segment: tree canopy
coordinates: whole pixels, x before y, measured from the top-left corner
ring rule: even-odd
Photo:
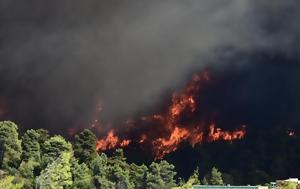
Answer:
[[[129,163],[122,149],[117,149],[110,153],[96,152],[96,137],[92,131],[86,129],[75,136],[72,144],[63,137],[58,135],[53,136],[49,136],[48,131],[43,129],[32,129],[25,131],[19,138],[18,127],[15,123],[8,121],[0,122],[0,144],[3,157],[3,166],[0,170],[0,188],[29,189],[35,188],[44,189],[67,189],[71,188],[78,189],[108,189],[112,188],[119,189],[169,189],[174,187],[174,189],[189,189],[194,185],[224,185],[224,182],[232,184],[233,180],[232,172],[223,174],[214,166],[209,173],[201,175],[198,166],[186,181],[180,178],[176,180],[177,175],[174,165],[165,160],[155,161],[148,164],[141,164]],[[257,169],[254,173],[264,177],[268,180],[267,174],[263,171]],[[286,185],[286,188],[291,188],[291,185]]]

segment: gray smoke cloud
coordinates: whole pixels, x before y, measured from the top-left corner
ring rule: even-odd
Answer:
[[[30,124],[38,123],[52,125],[56,127],[61,124],[65,126],[63,120],[68,124],[72,121],[84,121],[89,119],[97,99],[103,100],[106,118],[113,119],[123,115],[134,114],[139,110],[156,103],[166,90],[181,85],[192,70],[198,71],[207,66],[208,62],[224,66],[218,58],[224,52],[231,54],[237,51],[249,52],[259,49],[265,49],[295,54],[296,37],[299,33],[299,25],[296,18],[300,16],[297,10],[300,4],[293,0],[281,1],[255,1],[251,0],[201,1],[105,1],[87,0],[83,1],[57,0],[48,1],[32,0],[28,1],[6,0],[1,0],[0,58],[1,98],[12,106],[13,112],[21,117],[30,117]]]

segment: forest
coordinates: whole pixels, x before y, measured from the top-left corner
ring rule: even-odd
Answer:
[[[299,137],[286,134],[286,138],[278,129],[273,129],[273,132],[266,133],[260,132],[254,132],[244,139],[234,143],[222,142],[198,145],[193,150],[184,145],[177,151],[168,155],[163,159],[154,161],[141,152],[132,153],[133,149],[116,149],[104,153],[96,151],[97,138],[91,130],[86,129],[76,134],[71,142],[61,135],[50,135],[46,129],[30,129],[20,132],[20,128],[12,121],[0,121],[0,189],[33,188],[48,189],[64,189],[71,188],[96,189],[100,188],[109,189],[119,189],[123,188],[134,189],[167,189],[171,188],[188,189],[197,184],[204,185],[244,185],[248,183],[255,185],[267,185],[272,181],[280,179],[286,179],[284,175],[297,176],[297,172],[293,172],[292,165],[297,171]]]
[[[98,153],[96,150],[96,143],[97,139],[93,132],[87,129],[84,130],[75,136],[75,140],[72,144],[60,135],[50,136],[47,130],[41,129],[29,129],[19,138],[18,127],[15,123],[8,121],[4,121],[0,123],[0,155],[1,161],[0,168],[0,188],[3,189],[28,189],[32,188],[51,189],[65,189],[69,188],[76,189],[94,189],[102,188],[106,189],[115,188],[141,189],[145,188],[149,189],[190,188],[195,184],[224,185],[222,174],[217,168],[213,167],[207,177],[201,179],[197,167],[186,182],[178,176],[173,165],[164,160],[153,162],[149,165],[130,163],[127,162],[122,149],[117,149],[109,156],[104,153]]]

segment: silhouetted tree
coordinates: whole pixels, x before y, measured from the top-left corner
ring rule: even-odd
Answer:
[[[213,185],[224,185],[221,172],[220,171],[219,172],[217,168],[213,167],[211,173],[210,184]]]

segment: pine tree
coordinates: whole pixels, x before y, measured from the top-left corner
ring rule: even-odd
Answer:
[[[147,185],[147,189],[155,189],[164,187],[164,182],[161,177],[160,174],[160,167],[158,163],[154,162],[153,161],[149,167],[149,170],[147,174],[146,181]]]
[[[209,185],[208,181],[207,180],[205,176],[202,181],[202,184],[205,185]]]
[[[116,186],[120,188],[124,187],[129,189],[133,189],[134,188],[134,184],[131,182],[130,177],[130,168],[126,161],[126,159],[125,157],[122,149],[117,149],[114,153],[112,157],[109,162],[109,179],[116,184]]]
[[[188,180],[188,182],[193,184],[196,185],[200,185],[201,183],[199,177],[199,168],[197,167],[194,171],[193,173]]]
[[[149,167],[149,171],[148,171],[146,180],[147,182],[147,188],[151,189],[158,188],[170,188],[174,186],[175,186],[175,182],[174,177],[176,174],[176,173],[174,170],[175,167],[171,164],[164,160],[159,163],[154,162],[153,161]]]
[[[115,184],[108,179],[109,175],[109,171],[108,160],[107,156],[103,153],[100,153],[102,154],[96,156],[96,158],[94,158],[90,164],[90,166],[94,176],[94,181],[96,188],[112,188],[114,185]]]
[[[57,136],[59,135],[52,137],[46,141],[45,140],[44,146],[42,160],[42,167],[48,166],[46,165],[50,163],[51,163],[64,152],[72,152],[72,145],[68,142],[61,136]]]
[[[40,162],[40,157],[41,151],[39,141],[40,134],[36,131],[32,129],[30,129],[25,132],[22,138],[22,148],[23,146],[22,159],[23,161],[27,161],[30,159],[36,162]]]
[[[38,188],[43,189],[62,189],[69,188],[72,186],[73,182],[72,183],[71,165],[70,161],[72,156],[70,152],[62,152],[60,156],[54,161],[50,164],[49,163],[46,169],[42,171],[41,175],[37,178],[36,184]]]
[[[0,146],[4,149],[2,149],[0,151],[4,151],[3,160],[2,164],[4,169],[9,171],[13,171],[13,169],[17,168],[19,163],[22,151],[21,142],[18,137],[18,127],[15,123],[8,121],[2,121],[4,122],[0,122],[0,143],[4,144]]]
[[[22,138],[22,145],[23,149],[22,154],[22,161],[20,165],[19,170],[20,175],[24,178],[24,189],[29,189],[34,187],[35,181],[34,179],[36,175],[35,174],[39,168],[41,159],[41,152],[40,145],[39,141],[40,135],[36,130],[30,129],[25,132]]]
[[[174,177],[177,173],[175,171],[174,172],[175,166],[171,164],[164,160],[162,161],[161,161],[159,165],[160,165],[160,174],[162,179],[166,186],[171,186],[169,187],[175,186],[175,182]]]
[[[224,185],[221,172],[219,172],[217,168],[213,167],[211,172],[211,176],[210,183],[212,185]]]
[[[146,187],[146,180],[147,170],[148,170],[147,166],[143,165],[139,166],[133,163],[130,166],[130,178],[135,185],[135,189],[147,188]]]
[[[84,163],[89,164],[96,156],[97,155],[96,146],[97,139],[95,135],[90,130],[86,129],[84,131],[75,136],[74,149],[74,154],[77,159],[79,159],[79,163],[86,162]]]
[[[44,149],[44,145],[45,141],[46,141],[50,138],[49,133],[47,130],[43,129],[37,129],[36,131],[39,135],[38,141],[40,145],[40,148],[43,149]]]
[[[91,189],[96,188],[93,186],[92,179],[92,173],[91,171],[85,163],[78,164],[80,163],[77,162],[79,161],[74,158],[72,161],[72,165],[71,169],[73,181],[72,189]]]

